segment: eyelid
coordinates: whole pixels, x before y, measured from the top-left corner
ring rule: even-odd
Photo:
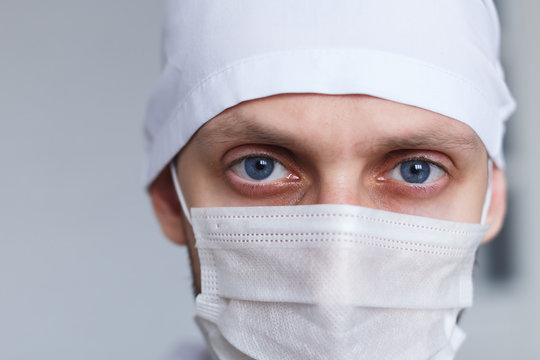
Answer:
[[[231,168],[236,174],[238,176],[242,178],[243,180],[260,184],[272,183],[280,180],[285,179],[290,177],[290,171],[280,162],[272,158],[267,157],[255,156],[250,156],[242,159],[234,164]],[[273,162],[272,166],[271,171],[266,177],[259,179],[254,178],[245,167],[247,166],[246,161],[249,159],[267,159]]]
[[[230,150],[222,157],[222,161],[225,162],[225,171],[234,171],[233,168],[248,158],[257,157],[263,157],[271,159],[285,168],[289,174],[289,175],[282,179],[295,180],[300,180],[299,172],[290,157],[286,150],[263,145],[243,145],[241,146]],[[252,182],[256,182],[263,186],[265,184],[264,180],[260,181],[253,180]],[[266,183],[271,183],[279,180],[274,180],[272,181],[267,181]],[[251,181],[248,179],[244,179],[244,181]]]
[[[399,163],[392,169],[389,172],[391,180],[395,180],[402,183],[405,183],[409,186],[427,186],[435,182],[445,175],[445,171],[439,166],[431,162],[423,160],[407,160]],[[408,181],[402,173],[403,169],[403,165],[416,162],[420,162],[428,164],[429,168],[429,171],[425,180],[420,182]]]
[[[439,168],[446,173],[448,172],[443,164],[439,164],[439,163],[434,161],[431,159],[423,157],[419,156],[421,157],[413,157],[401,160],[397,165],[395,166],[400,165],[406,162],[413,161],[423,161],[428,163]]]
[[[385,161],[387,169],[390,167],[389,171],[394,168],[398,165],[405,162],[410,161],[418,160],[419,161],[424,161],[438,167],[442,170],[447,174],[450,175],[450,168],[453,164],[452,160],[445,155],[435,151],[423,150],[400,150],[388,154],[387,160]],[[445,159],[449,159],[446,162]]]
[[[252,152],[254,153],[244,155],[238,158],[233,160],[228,164],[226,166],[227,169],[231,169],[235,166],[247,159],[249,158],[258,157],[268,158],[280,164],[286,168],[287,168],[282,162],[275,157],[264,152]]]
[[[272,159],[275,161],[280,163],[286,167],[288,167],[287,155],[284,150],[271,146],[252,144],[244,144],[230,149],[222,156],[221,160],[227,169],[228,168],[250,157],[267,157]]]
[[[438,181],[442,177],[447,176],[448,178],[452,178],[452,174],[449,168],[453,167],[453,162],[445,155],[435,151],[423,150],[399,150],[387,154],[387,158],[384,163],[377,179],[378,182],[383,182],[390,181],[403,184],[403,186],[420,188],[429,186]],[[389,177],[390,172],[394,171],[400,165],[408,161],[415,161],[413,160],[424,161],[438,168],[443,171],[443,174],[435,180],[428,183],[409,183],[405,181],[396,180]]]

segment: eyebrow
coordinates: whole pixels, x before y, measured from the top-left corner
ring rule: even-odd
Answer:
[[[242,141],[288,147],[300,146],[298,139],[290,132],[281,130],[275,127],[263,125],[234,113],[222,113],[218,121],[214,123],[209,123],[201,128],[198,141],[207,147],[217,143],[225,143],[237,141],[241,139]],[[483,148],[482,140],[471,130],[470,135],[456,134],[446,131],[442,126],[435,129],[421,129],[408,136],[391,136],[373,140],[373,148],[379,150],[390,149],[394,150],[403,149],[412,149],[431,148],[468,150],[477,151]]]
[[[449,132],[438,132],[422,130],[409,136],[394,136],[387,138],[376,140],[373,146],[377,148],[388,149],[408,149],[431,148],[455,149],[468,150],[478,150],[482,148],[482,143],[478,136],[473,132],[470,136],[456,135]]]
[[[223,114],[224,116],[215,124],[209,124],[201,128],[200,133],[197,140],[207,146],[213,146],[211,144],[232,142],[239,140],[251,142],[278,145],[286,147],[291,146],[299,141],[291,134],[285,131],[272,127],[262,125],[248,119],[232,114]]]

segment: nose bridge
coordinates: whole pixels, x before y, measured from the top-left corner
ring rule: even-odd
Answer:
[[[361,205],[365,205],[360,190],[349,186],[337,186],[334,184],[327,184],[322,186],[321,186],[316,198],[316,203],[321,204],[340,204]]]
[[[362,182],[361,169],[351,166],[344,166],[342,167],[335,167],[321,174],[319,185],[316,190],[317,192],[315,199],[317,204],[345,204],[367,206],[369,197],[365,188]]]

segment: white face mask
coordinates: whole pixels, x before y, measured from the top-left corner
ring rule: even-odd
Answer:
[[[347,205],[307,205],[299,206],[193,208],[190,215],[201,265],[201,292],[196,298],[197,320],[215,359],[452,359],[465,336],[456,324],[457,315],[464,308],[472,305],[472,271],[476,251],[484,236],[487,225],[458,223]],[[179,197],[184,210],[189,214],[173,170]]]

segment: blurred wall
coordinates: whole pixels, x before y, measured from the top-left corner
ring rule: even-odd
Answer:
[[[165,357],[180,341],[200,338],[191,318],[194,314],[186,251],[166,242],[160,233],[139,180],[143,150],[141,128],[146,100],[157,78],[160,65],[160,26],[162,18],[162,2],[136,1],[1,0],[0,6],[0,359],[157,359]],[[533,357],[540,320],[540,263],[536,259],[540,251],[536,226],[540,200],[538,160],[538,145],[540,103],[537,99],[540,70],[539,24],[536,19],[540,3],[526,0],[501,0],[498,4],[502,14],[503,30],[503,52],[510,84],[519,104],[519,110],[509,125],[507,168],[511,197],[511,214],[506,237],[511,247],[501,251],[510,265],[509,276],[497,280],[489,269],[494,257],[490,252],[495,243],[481,250],[477,277],[476,305],[464,315],[463,326],[469,334],[458,359],[517,359]]]
[[[191,320],[193,311],[186,251],[166,241],[160,233],[141,185],[143,147],[141,126],[146,102],[160,70],[160,30],[163,9],[161,1],[111,0],[78,1],[70,0],[31,1],[25,0],[0,0],[0,353],[0,359],[86,360],[107,359],[160,359],[182,338],[198,336]]]
[[[477,279],[475,305],[464,317],[463,325],[469,335],[460,354],[460,359],[527,359],[536,358],[538,335],[540,331],[540,266],[540,232],[538,228],[540,211],[540,160],[540,123],[537,118],[540,113],[540,102],[538,98],[540,87],[540,24],[537,16],[540,12],[540,2],[525,0],[498,0],[498,4],[502,25],[502,55],[509,84],[518,104],[518,110],[508,124],[506,143],[507,163],[507,179],[509,186],[509,211],[505,239],[496,239],[494,243],[481,249]],[[494,269],[493,249],[500,240],[508,244],[501,247],[498,255],[508,262],[507,275],[500,278],[490,276],[488,268]]]

